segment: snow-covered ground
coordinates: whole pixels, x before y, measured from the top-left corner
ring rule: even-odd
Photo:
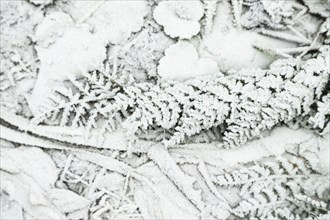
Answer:
[[[0,0],[0,7],[0,68],[0,219],[59,219],[104,219],[330,219],[330,2],[326,0],[101,0],[14,0]]]

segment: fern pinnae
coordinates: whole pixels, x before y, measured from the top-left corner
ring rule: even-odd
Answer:
[[[301,194],[294,195],[294,197],[293,199],[289,199],[298,205],[310,206],[323,211],[327,211],[327,204],[323,201],[319,201],[312,198],[308,196]]]

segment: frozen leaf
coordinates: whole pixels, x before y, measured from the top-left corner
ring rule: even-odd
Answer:
[[[100,38],[104,40],[109,43],[116,44],[120,44],[126,41],[130,37],[133,32],[137,32],[141,29],[143,25],[144,19],[148,12],[147,2],[143,0],[137,1],[74,1],[68,11],[72,16],[74,20],[78,23],[83,23],[85,22],[93,27],[95,34]]]
[[[173,45],[165,50],[165,56],[159,61],[158,70],[158,74],[164,79],[168,79],[181,81],[199,76],[216,74],[219,73],[219,70],[216,62],[211,59],[207,58],[199,58],[197,51],[194,46],[190,43],[185,41],[181,41]]]
[[[134,196],[137,203],[143,214],[144,218],[163,218],[169,219],[173,218],[192,219],[196,219],[198,216],[198,211],[185,196],[171,181],[167,176],[163,174],[159,168],[153,163],[148,163],[138,168],[138,172],[145,176],[151,182],[140,181],[137,183],[135,192]]]
[[[79,210],[83,209],[90,205],[90,201],[87,199],[69,190],[64,189],[60,189],[54,188],[55,189],[51,189],[48,193],[49,198],[61,212],[66,213],[70,213]]]
[[[6,167],[13,166],[12,170],[14,174],[20,172],[24,173],[30,176],[42,187],[46,190],[47,189],[53,186],[57,178],[58,171],[50,157],[45,153],[41,149],[33,147],[21,147],[17,148],[1,148],[1,158],[4,158],[2,166]]]
[[[9,173],[2,170],[0,171],[2,183],[1,187],[5,192],[9,194],[12,199],[16,201],[28,212],[34,217],[40,219],[66,219],[62,213],[58,211],[47,197],[46,192],[52,188],[58,176],[58,173],[55,165],[48,155],[38,148],[30,147],[20,147],[18,148],[1,148],[1,157],[1,161],[5,163],[3,166],[2,162],[1,166],[8,167],[6,164],[10,162],[11,166],[15,166],[17,172],[13,173]],[[3,161],[2,158],[7,158]]]
[[[302,0],[309,9],[311,13],[321,15],[319,16],[325,17],[329,17],[330,13],[330,8],[329,1],[327,0]]]
[[[37,28],[36,35],[37,44],[36,48],[41,64],[41,74],[47,74],[49,78],[58,80],[69,79],[74,79],[81,74],[96,69],[101,66],[102,63],[106,56],[105,44],[99,37],[92,33],[88,25],[74,25],[74,23],[70,16],[64,13],[56,12],[58,13],[49,14]],[[48,73],[43,73],[46,69]]]
[[[202,200],[201,193],[201,189],[195,189],[194,186],[195,178],[184,173],[173,160],[169,153],[165,150],[164,146],[158,144],[153,146],[148,150],[148,154],[151,159],[157,164],[162,172],[176,185],[197,208],[197,209],[202,210],[205,205]]]
[[[200,25],[199,20],[204,16],[204,11],[203,4],[198,0],[196,1],[163,1],[159,3],[154,10],[153,16],[157,23],[164,26],[165,33],[174,38],[178,37],[182,39],[189,39],[200,32]]]
[[[80,77],[85,73],[96,69],[101,66],[106,57],[106,44],[101,39],[91,32],[87,25],[75,25],[69,15],[59,12],[48,15],[38,27],[36,33],[37,46],[35,47],[41,64],[39,74],[31,96],[29,100],[30,107],[35,115],[38,111],[38,107],[46,102],[45,98],[40,98],[40,94],[44,94],[42,97],[50,96],[53,92],[52,88],[58,83],[64,80],[75,80]]]

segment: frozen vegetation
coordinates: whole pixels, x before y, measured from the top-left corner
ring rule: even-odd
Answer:
[[[0,220],[59,219],[107,220],[112,219],[300,219],[330,220],[330,0],[137,0],[96,1],[46,0],[0,0],[0,32],[1,36],[0,63]]]

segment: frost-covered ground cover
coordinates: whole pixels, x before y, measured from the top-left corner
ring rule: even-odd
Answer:
[[[1,63],[0,78],[1,117],[0,122],[0,219],[60,219],[104,219],[330,219],[330,53],[330,2],[326,0],[112,0],[105,1],[71,0],[0,0]]]

